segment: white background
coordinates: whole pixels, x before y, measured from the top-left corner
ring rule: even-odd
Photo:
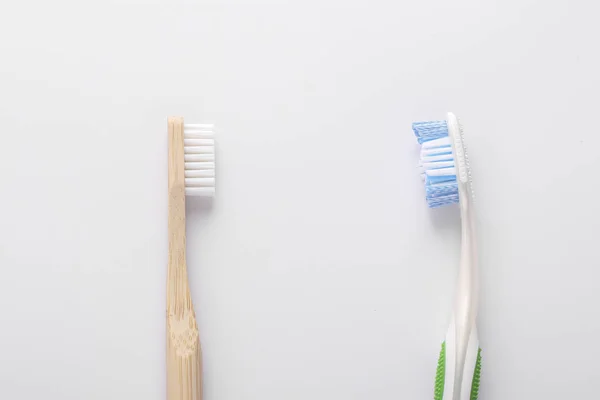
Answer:
[[[445,333],[458,258],[459,228],[456,208],[428,211],[416,166],[418,149],[410,128],[411,121],[443,118],[448,110],[462,118],[470,151],[480,216],[481,275],[480,340],[485,354],[481,400],[570,399],[594,398],[598,393],[600,345],[599,190],[600,133],[597,123],[600,83],[598,2],[515,0],[503,1],[352,1],[336,0],[271,2],[213,1],[37,1],[2,2],[0,17],[0,399],[15,400],[43,399],[78,400],[165,399],[164,300],[167,251],[166,116],[183,114],[188,122],[218,123],[218,196],[212,204],[188,202],[188,261],[204,351],[206,400],[356,400],[430,399],[439,347]]]

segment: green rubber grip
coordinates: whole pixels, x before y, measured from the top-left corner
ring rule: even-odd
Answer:
[[[438,362],[436,372],[434,392],[434,400],[443,400],[445,381],[446,347],[446,343],[443,341]],[[481,375],[481,350],[479,347],[478,351],[476,363],[471,386],[470,400],[477,400],[478,398]]]

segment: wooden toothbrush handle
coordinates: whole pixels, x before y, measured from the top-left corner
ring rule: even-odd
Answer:
[[[191,298],[188,280],[185,252],[186,247],[185,226],[185,182],[183,117],[168,117],[169,153],[168,185],[169,195],[168,225],[169,235],[169,255],[167,285],[167,395],[167,400],[202,400],[202,375],[201,352],[197,324]]]
[[[201,351],[196,320],[193,309],[190,308],[176,314],[170,312],[167,317],[167,384],[168,400],[202,400],[202,372]]]

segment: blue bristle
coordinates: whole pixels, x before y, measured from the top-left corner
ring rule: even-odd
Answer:
[[[448,176],[443,176],[427,177],[426,180],[426,185],[428,188],[430,187],[434,188],[447,186],[451,184],[456,184],[456,176],[454,175],[446,175]]]
[[[432,199],[427,199],[427,203],[430,208],[436,208],[452,204],[455,204],[459,202],[459,200],[458,195],[454,195],[452,196],[445,196],[440,198]]]
[[[416,122],[412,124],[412,128],[420,144],[432,140],[446,136],[448,136],[448,130],[447,123],[444,119],[439,121]]]
[[[446,175],[444,176],[426,176],[425,181],[425,189],[427,205],[431,208],[435,208],[459,202],[458,187],[457,179],[455,175]],[[417,122],[413,123],[412,128],[419,143],[422,144],[439,138],[448,137],[448,129],[446,121],[430,121],[426,122]],[[436,161],[427,160],[427,159],[421,161],[433,163],[427,170],[436,170],[435,162],[453,161],[452,151],[449,145],[439,147],[439,152],[436,150],[435,154],[432,154],[428,157],[445,155],[449,156]]]
[[[456,182],[450,182],[444,185],[426,185],[426,194],[428,198],[436,198],[453,195],[458,194],[458,186]]]

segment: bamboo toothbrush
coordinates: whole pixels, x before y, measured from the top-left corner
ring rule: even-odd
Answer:
[[[449,112],[446,121],[417,122],[413,124],[413,130],[421,146],[421,172],[425,182],[426,198],[429,207],[438,207],[459,202],[461,219],[461,254],[454,311],[439,358],[435,384],[434,400],[476,400],[478,396],[481,370],[481,356],[476,325],[478,292],[477,287],[477,256],[475,234],[474,206],[470,167],[463,136],[463,131],[456,116]]]
[[[167,400],[202,400],[202,370],[201,351],[198,330],[187,276],[186,253],[185,195],[200,196],[213,196],[215,192],[215,171],[213,125],[204,124],[184,124],[183,117],[168,117],[168,182],[169,200],[168,213],[169,253],[167,287]]]

